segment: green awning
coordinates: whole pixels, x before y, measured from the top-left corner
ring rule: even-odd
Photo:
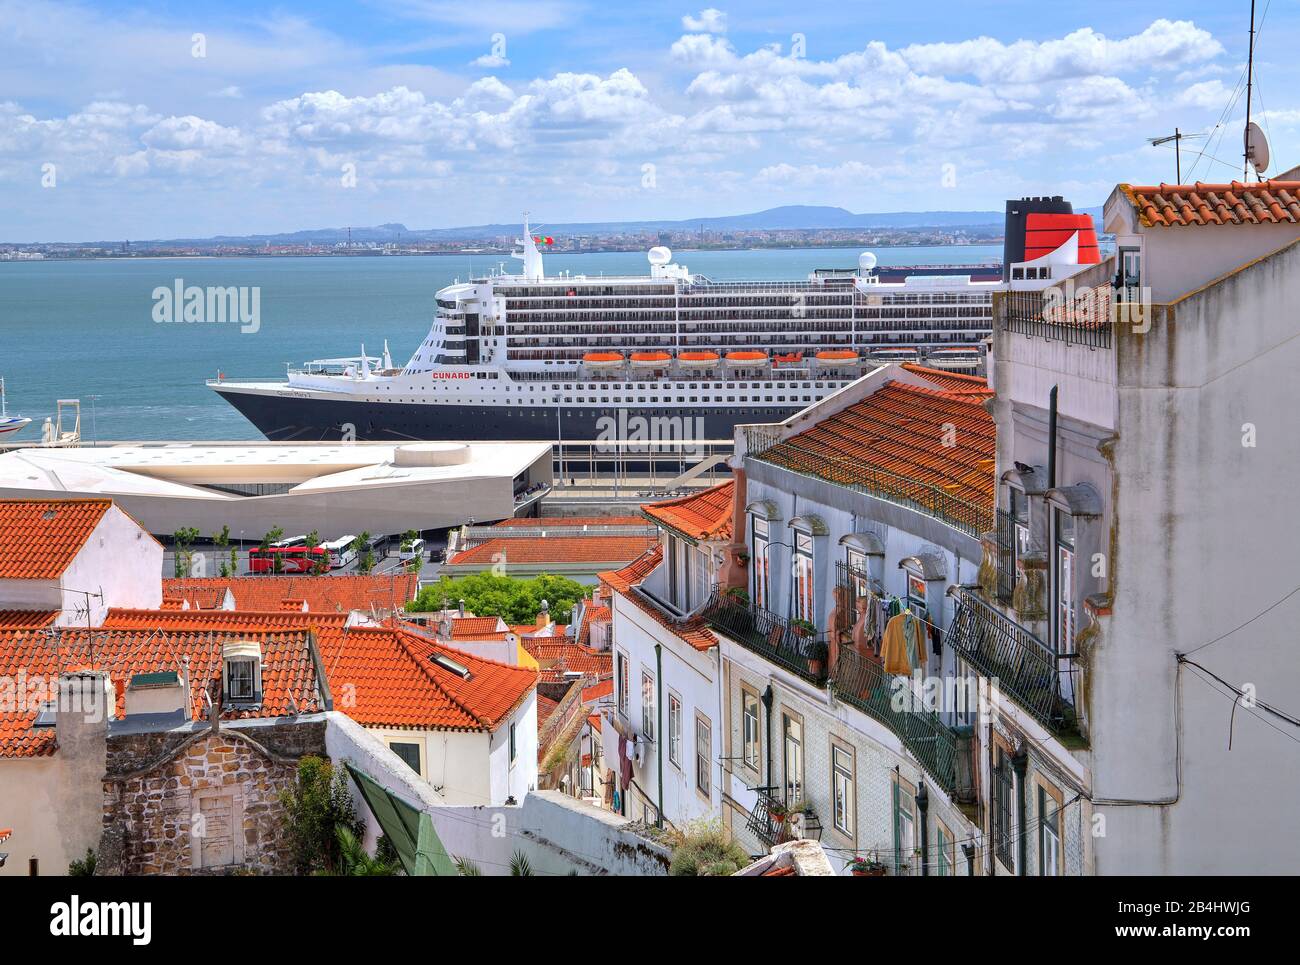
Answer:
[[[346,767],[382,829],[394,846],[407,876],[458,876],[458,871],[437,835],[428,813],[389,791],[350,763],[344,762]]]

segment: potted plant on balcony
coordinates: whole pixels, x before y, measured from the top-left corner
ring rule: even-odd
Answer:
[[[749,551],[744,548],[739,548],[735,554],[735,558],[738,564],[742,567],[748,566],[751,557]]]
[[[731,587],[726,590],[724,595],[729,603],[747,608],[750,604],[750,597],[746,589],[742,587]]]
[[[849,867],[853,876],[884,876],[886,872],[886,865],[878,859],[878,856],[873,854],[869,857],[863,856],[855,856],[850,862]]]
[[[790,622],[790,628],[797,636],[804,637],[809,637],[813,636],[817,633],[816,626],[811,622],[802,618],[796,618]]]
[[[771,800],[768,804],[768,813],[774,838],[776,843],[782,843],[786,840],[788,819],[790,813],[784,802],[777,800]]]
[[[829,651],[828,643],[820,641],[814,641],[808,647],[808,657],[809,671],[813,676],[820,677],[825,676]]]

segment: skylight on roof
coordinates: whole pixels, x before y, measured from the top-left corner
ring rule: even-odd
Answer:
[[[455,674],[466,680],[470,680],[471,674],[469,668],[445,655],[440,653],[435,653],[430,658],[431,661],[442,669]]]

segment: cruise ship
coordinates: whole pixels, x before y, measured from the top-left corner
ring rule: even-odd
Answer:
[[[438,290],[432,329],[403,367],[394,366],[385,340],[383,355],[314,360],[275,382],[219,379],[207,382],[271,440],[489,440],[608,441],[639,433],[641,438],[730,439],[736,423],[780,421],[886,362],[916,362],[957,372],[975,372],[981,363],[981,341],[991,334],[991,294],[1000,288],[1046,286],[1059,266],[1096,263],[1100,255],[1093,220],[1057,196],[1007,202],[1003,264],[883,268],[871,252],[861,254],[857,268],[817,270],[801,281],[717,281],[689,271],[664,247],[650,248],[646,276],[546,275],[543,253],[549,239],[533,235],[526,220],[513,257],[522,263],[516,274],[501,271]]]

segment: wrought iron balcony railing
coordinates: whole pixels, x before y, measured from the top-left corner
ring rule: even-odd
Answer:
[[[880,663],[865,656],[852,647],[839,647],[833,678],[833,690],[839,699],[861,710],[891,730],[937,784],[947,793],[959,799],[967,796],[971,761],[961,766],[960,755],[970,753],[971,745],[959,732],[945,724],[935,712],[924,708],[908,688],[903,690],[896,699],[895,681],[907,679],[885,673]]]
[[[701,615],[709,625],[753,652],[819,686],[825,683],[827,675],[828,635],[731,596],[715,588]]]
[[[1015,558],[1016,533],[1015,521],[1011,514],[999,508],[996,512],[997,572],[997,584],[996,591],[998,599],[1004,603],[1009,603],[1013,595],[1016,581]]]
[[[1095,348],[1110,348],[1112,339],[1111,290],[1105,286],[1088,290],[1069,299],[1053,299],[1054,289],[1038,291],[1012,291],[995,294],[995,311],[1006,331]],[[998,312],[999,298],[1003,309]]]
[[[946,639],[956,652],[979,673],[995,681],[999,690],[1012,698],[1043,724],[1055,730],[1075,729],[1077,722],[1073,700],[1075,655],[1060,655],[1031,632],[968,589],[963,588],[958,595],[956,611]]]

